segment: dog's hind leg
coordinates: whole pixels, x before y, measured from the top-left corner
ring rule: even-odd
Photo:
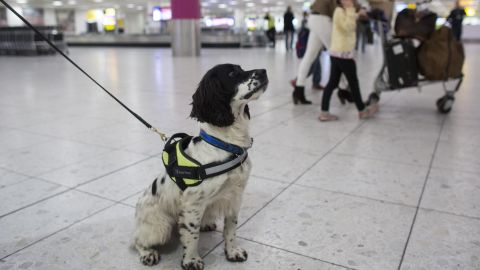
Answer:
[[[135,244],[135,247],[138,251],[140,255],[140,260],[144,265],[148,266],[152,266],[158,264],[160,260],[160,256],[159,251],[153,248],[148,248],[143,246],[139,244]]]
[[[140,254],[140,259],[143,264],[151,266],[157,264],[160,260],[160,255],[156,247],[166,244],[170,238],[172,231],[172,227],[171,218],[163,214],[163,218],[158,212],[154,214],[151,214],[156,216],[154,218],[151,216],[143,220],[137,224],[135,235],[135,239],[134,243],[136,248]]]
[[[150,195],[146,194],[142,197],[137,205],[136,220],[136,226],[134,236],[134,245],[140,254],[140,260],[145,265],[154,265],[158,263],[160,259],[159,253],[156,249],[156,247],[166,244],[171,237],[173,226],[175,223],[175,218],[162,210],[157,202],[151,199]]]

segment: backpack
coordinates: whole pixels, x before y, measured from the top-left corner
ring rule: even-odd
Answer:
[[[452,30],[446,26],[442,26],[439,30],[434,31],[430,38],[423,43],[417,50],[417,59],[420,71],[428,80],[445,80],[449,78],[457,78],[461,76],[463,64],[465,58],[464,49],[462,43],[456,40],[453,35]]]
[[[296,45],[296,53],[298,58],[302,58],[304,55],[306,50],[309,34],[309,29],[304,27],[305,28],[301,28],[298,34]]]

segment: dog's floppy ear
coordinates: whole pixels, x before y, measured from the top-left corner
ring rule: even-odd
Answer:
[[[230,107],[231,91],[225,90],[222,85],[218,77],[214,74],[207,74],[202,80],[193,96],[192,109],[190,117],[197,119],[200,122],[205,122],[216,126],[223,127],[230,126],[234,121],[234,116]]]

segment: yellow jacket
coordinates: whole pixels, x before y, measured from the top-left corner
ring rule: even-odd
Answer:
[[[345,9],[340,7],[337,7],[334,12],[333,17],[333,28],[332,32],[331,41],[330,51],[336,53],[352,52],[354,50],[356,38],[356,27],[357,15],[354,7]]]

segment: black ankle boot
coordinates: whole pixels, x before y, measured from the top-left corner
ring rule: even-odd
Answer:
[[[305,105],[312,104],[312,102],[308,100],[306,100],[305,95],[305,90],[303,86],[296,86],[294,91],[293,94],[293,101],[295,105],[298,103]]]
[[[337,95],[342,105],[346,105],[345,104],[347,100],[350,104],[351,103],[353,102],[353,97],[351,95],[350,91],[343,89],[339,88]]]

